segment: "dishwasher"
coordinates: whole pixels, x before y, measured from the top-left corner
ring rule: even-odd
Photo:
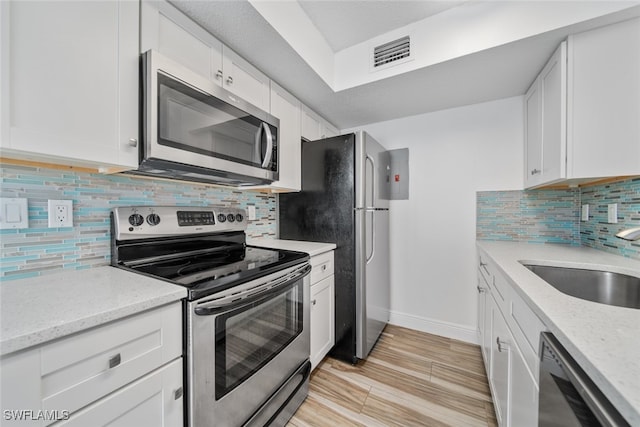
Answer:
[[[630,426],[551,333],[545,332],[541,334],[541,350],[538,423],[538,427],[583,427],[616,426]]]

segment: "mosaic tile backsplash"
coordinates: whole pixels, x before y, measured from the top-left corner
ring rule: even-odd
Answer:
[[[573,190],[490,191],[477,192],[477,214],[476,237],[480,240],[498,240],[521,241],[536,243],[562,243],[587,246],[627,257],[640,259],[640,241],[631,242],[616,238],[615,234],[624,229],[640,226],[640,177],[614,183],[585,187]],[[617,224],[607,224],[607,204],[617,203],[618,211]],[[589,204],[589,221],[579,221],[582,204]]]
[[[580,222],[580,241],[583,245],[633,258],[640,258],[640,241],[627,241],[614,236],[625,228],[640,227],[640,177],[620,182],[598,186],[584,188],[581,192],[581,204],[589,204],[589,221]],[[607,205],[613,203],[617,203],[617,224],[607,224],[608,211]]]
[[[268,236],[275,237],[277,231],[275,195],[249,191],[243,191],[193,184],[137,178],[123,175],[104,175],[25,167],[1,165],[0,170],[0,197],[28,198],[29,228],[18,230],[8,229],[0,230],[0,281],[44,275],[64,269],[83,269],[110,264],[110,209],[117,206],[140,205],[173,205],[194,206],[221,205],[245,208],[251,205],[256,207],[257,220],[248,222],[247,235],[254,237]],[[47,199],[64,200],[73,200],[73,228],[47,228]]]
[[[477,193],[477,208],[476,238],[482,240],[499,240],[518,241],[534,243],[552,243],[579,244],[579,220],[577,207],[579,203],[579,190],[539,190],[537,191],[486,191]]]

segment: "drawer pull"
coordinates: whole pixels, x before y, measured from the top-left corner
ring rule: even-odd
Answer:
[[[121,355],[119,352],[118,354],[114,356],[109,359],[109,369],[111,369],[121,364]]]
[[[508,350],[508,343],[504,341],[501,341],[499,337],[497,337],[496,342],[499,353],[500,352]]]
[[[326,271],[327,269],[327,265],[325,264],[326,265],[322,265],[321,269],[322,271]]]
[[[317,301],[318,300],[314,299],[311,301],[312,305],[316,305]]]
[[[478,293],[483,293],[485,292],[485,288],[483,288],[479,286],[477,286]]]
[[[183,395],[183,387],[180,387],[174,391],[174,400],[176,400],[180,399]]]

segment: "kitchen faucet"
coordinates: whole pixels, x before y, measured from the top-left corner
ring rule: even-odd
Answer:
[[[636,228],[632,228],[624,230],[616,234],[616,237],[627,240],[632,241],[639,240],[640,238],[640,227],[634,227]]]

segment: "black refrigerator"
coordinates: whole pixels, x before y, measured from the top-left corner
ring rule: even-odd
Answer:
[[[321,140],[302,142],[302,187],[300,192],[279,195],[279,234],[282,239],[335,243],[335,335],[336,344],[330,353],[333,357],[352,363],[365,358],[373,347],[389,319],[390,290],[389,263],[389,216],[390,168],[389,153],[367,133],[362,131]]]

